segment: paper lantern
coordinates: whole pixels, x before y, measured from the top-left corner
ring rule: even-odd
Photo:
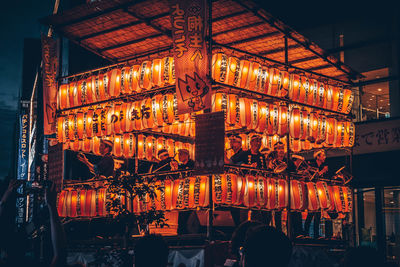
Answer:
[[[306,209],[307,207],[307,195],[305,183],[301,181],[296,180],[292,180],[290,181],[291,195],[291,209],[294,210],[302,211]]]
[[[155,127],[154,119],[152,109],[152,101],[150,98],[142,99],[141,106],[142,124],[144,129],[150,129],[154,127]]]
[[[161,95],[155,95],[151,100],[151,115],[153,118],[155,127],[156,126],[162,126],[164,122],[163,120],[163,116],[161,106],[162,103],[161,102],[163,96]]]
[[[152,82],[152,86],[156,86],[160,87],[164,86],[164,81],[163,77],[164,69],[164,64],[162,64],[162,59],[153,59],[151,67],[151,74]]]
[[[223,175],[213,175],[212,183],[213,193],[213,199],[214,203],[219,204],[225,204],[227,192],[227,181],[225,176]]]
[[[353,205],[352,200],[353,202],[352,192],[351,188],[344,186],[342,186],[343,196],[345,205],[344,212],[346,212],[347,213],[352,211],[352,207]]]
[[[77,98],[78,90],[77,83],[75,82],[70,82],[68,85],[68,89],[69,103],[69,107],[74,107],[78,105]]]
[[[240,86],[239,81],[240,81],[241,67],[241,63],[239,59],[235,57],[229,57],[228,60],[227,77],[226,82],[228,85],[237,86],[237,87]]]
[[[352,91],[347,89],[344,89],[343,92],[343,106],[340,112],[348,114],[351,111],[354,99],[354,95]]]
[[[163,96],[161,100],[161,106],[163,119],[164,123],[168,124],[172,124],[173,123],[175,119],[174,110],[174,95],[172,94],[167,94]]]
[[[164,57],[163,60],[164,70],[163,75],[164,83],[167,84],[175,84],[175,73],[174,58],[172,57]]]
[[[280,105],[278,108],[279,116],[279,123],[277,133],[280,137],[282,137],[286,135],[288,131],[288,107],[284,105]]]
[[[354,146],[355,138],[355,126],[353,122],[346,122],[346,126],[345,141],[344,145],[347,147],[352,147]]]
[[[61,84],[58,91],[58,99],[57,97],[58,103],[58,108],[60,109],[64,109],[69,107],[68,90],[68,84]]]
[[[331,195],[330,195],[328,186],[326,182],[322,181],[318,181],[317,183],[316,181],[316,185],[318,197],[320,204],[320,208],[323,210],[329,211],[333,211],[335,207],[333,199],[331,199]]]
[[[311,141],[305,140],[300,142],[302,143],[301,144],[302,150],[311,150],[313,147],[313,143],[309,142]]]
[[[196,176],[194,182],[194,206],[197,207],[205,207],[209,205],[209,180],[207,176]]]
[[[319,83],[317,99],[316,100],[316,105],[319,107],[323,108],[326,106],[324,106],[326,102],[326,91],[325,89],[326,87],[323,82]]]
[[[137,142],[138,148],[138,155],[137,155],[140,160],[142,160],[146,158],[146,148],[147,150],[146,140],[145,136],[141,134],[139,134],[137,138],[138,138],[138,144]]]
[[[289,73],[286,71],[281,71],[279,72],[278,87],[278,97],[284,98],[285,97],[288,95],[289,85]]]
[[[278,184],[278,203],[277,208],[280,209],[284,209],[288,207],[288,190],[287,181],[283,179],[277,179],[276,181]]]
[[[246,175],[246,183],[245,192],[243,200],[243,204],[247,207],[252,208],[250,207],[255,207],[257,204],[256,191],[256,177],[255,177],[251,175]]]
[[[157,149],[156,140],[153,136],[149,136],[144,140],[146,140],[146,144],[145,145],[146,149],[145,152],[145,156],[148,161],[154,161],[157,155]]]
[[[173,184],[172,203],[172,209],[184,209],[185,207],[183,202],[184,198],[184,180],[182,179],[176,179],[178,180],[174,180]]]
[[[224,93],[216,93],[212,95],[212,111],[214,112],[223,111],[227,112],[228,102],[228,98],[226,94]]]
[[[267,93],[269,84],[269,74],[268,69],[264,68],[263,68],[261,72],[261,74],[260,81],[256,83],[255,91],[257,91],[263,93]]]
[[[239,126],[240,118],[240,103],[238,95],[233,94],[229,94],[227,97],[228,99],[227,104],[226,121],[229,126]]]
[[[118,97],[121,92],[121,69],[117,68],[114,68],[108,72],[109,78],[109,89],[110,97]]]
[[[93,135],[93,122],[94,110],[90,108],[84,113],[83,114],[83,131],[85,136],[89,138],[91,138]]]
[[[327,109],[332,110],[333,108],[333,89],[331,85],[326,85],[325,88],[325,101],[323,107]]]
[[[272,130],[271,132],[267,132],[267,134],[272,135],[274,135],[278,133],[279,125],[279,118],[280,120],[279,113],[279,107],[276,105],[271,105],[270,108],[270,116],[269,120],[271,124],[271,128],[269,127],[267,127],[268,130]]]
[[[299,96],[297,100],[297,102],[303,103],[307,103],[307,101],[309,97],[310,91],[309,92],[310,87],[310,83],[307,77],[303,76],[301,76],[300,79],[300,85]]]
[[[104,136],[110,136],[114,133],[113,130],[113,121],[115,120],[114,113],[114,103],[111,103],[103,109],[105,114],[105,119],[101,118],[101,124],[103,135]],[[105,131],[104,129],[105,127]]]
[[[317,211],[320,209],[320,203],[318,193],[318,191],[315,183],[311,182],[307,182],[306,184],[308,192],[308,210],[312,212]]]
[[[75,135],[76,135],[75,131],[77,124],[76,118],[76,114],[70,113],[72,114],[68,115],[68,139],[72,141],[75,139]]]
[[[334,111],[338,111],[339,100],[340,96],[341,93],[339,92],[341,91],[340,88],[336,87],[332,87],[332,110]]]
[[[83,138],[84,132],[84,113],[82,111],[78,111],[80,112],[77,112],[75,117],[74,118],[74,124],[76,123],[76,130],[75,128],[76,133],[76,137],[80,140],[84,139]],[[76,119],[76,122],[75,121]]]
[[[291,137],[296,140],[300,139],[301,135],[302,135],[301,128],[302,122],[300,119],[301,112],[299,108],[297,107],[293,107],[290,113],[290,119],[289,132]]]
[[[318,132],[317,137],[315,141],[316,144],[321,144],[326,140],[327,132],[327,119],[325,115],[323,114],[319,114],[318,117]]]
[[[328,119],[327,117],[327,129],[326,134],[327,132],[326,139],[324,145],[328,147],[332,146],[336,143],[337,133],[337,120],[334,118],[329,117]]]
[[[216,82],[225,83],[227,80],[227,71],[228,57],[223,53],[215,53],[217,54],[213,54],[212,61],[212,77]]]
[[[344,121],[339,121],[337,125],[336,141],[334,145],[334,146],[339,148],[340,147],[344,147],[345,140],[346,124]]]
[[[80,151],[82,147],[82,141],[81,141],[77,139],[70,141],[69,146],[70,149],[74,151]]]
[[[141,90],[140,85],[139,87],[140,69],[140,65],[132,65],[130,69],[130,80],[132,93],[133,92],[139,93]]]
[[[251,66],[251,62],[247,60],[240,60],[240,79],[238,87],[243,88],[247,88],[248,85],[250,81]]]
[[[346,208],[345,197],[344,199],[343,189],[341,186],[335,185],[336,186],[332,186],[334,199],[336,210],[338,212],[345,212]]]
[[[57,116],[56,131],[57,135],[57,139],[58,143],[62,143],[66,141],[65,139],[64,132],[64,117],[59,116],[58,118]]]
[[[143,90],[149,90],[151,87],[151,62],[149,61],[143,61],[140,67],[139,74],[139,87]]]
[[[334,111],[342,112],[344,107],[345,91],[345,89],[341,88],[339,90],[338,101],[338,105],[336,110]]]
[[[251,65],[248,82],[245,88],[250,90],[254,91],[259,90],[262,77],[262,65],[256,62],[252,62]]]
[[[133,158],[133,157],[135,154],[135,136],[131,133],[126,133],[124,134],[123,135],[123,156],[126,158]]]
[[[93,93],[93,100],[94,102],[103,100],[101,98],[100,85],[99,76],[97,75],[93,75],[91,78],[92,89]]]
[[[311,79],[310,82],[310,91],[312,96],[312,100],[309,101],[309,104],[312,105],[317,106],[318,99],[319,87],[320,83],[316,80],[315,79]]]
[[[264,177],[260,176],[257,176],[255,182],[256,191],[257,207],[259,208],[263,208],[267,205],[268,199],[268,192],[267,187],[268,189],[267,181]]]
[[[121,77],[120,84],[121,89],[120,90],[121,94],[128,94],[132,93],[132,76],[131,67],[123,67],[121,70]]]
[[[300,89],[300,76],[296,74],[290,74],[289,86],[289,90],[288,94],[289,98],[290,99],[294,101],[299,101]]]
[[[313,143],[315,142],[318,136],[319,128],[319,122],[317,113],[314,111],[308,114],[308,115],[306,127],[307,129],[307,140]]]
[[[142,120],[142,108],[140,100],[132,103],[131,104],[129,108],[130,108],[128,115],[128,119],[131,121],[132,129],[135,130],[141,130],[143,129]]]
[[[247,128],[251,126],[251,120],[252,116],[251,107],[251,100],[246,98],[239,98],[240,112],[240,127],[245,127]]]
[[[171,157],[175,157],[175,141],[172,139],[166,139],[166,145],[165,149],[167,149],[168,153]]]
[[[173,185],[173,181],[169,180],[164,180],[166,181],[161,181],[161,189],[162,187],[163,191],[161,191],[161,206],[162,210],[171,210],[172,208],[172,203]]]
[[[266,130],[267,122],[267,115],[269,118],[269,113],[267,110],[267,106],[268,104],[264,102],[258,102],[259,108],[259,118],[258,125],[256,129],[257,132],[262,132],[262,133]]]
[[[66,196],[69,191],[67,190],[63,190],[58,194],[57,203],[57,207],[58,215],[61,217],[66,217]]]
[[[86,80],[81,80],[77,82],[77,89],[75,97],[76,98],[76,102],[77,106],[84,105],[88,103],[87,100],[87,85]]]
[[[124,143],[123,140],[122,135],[116,134],[118,135],[114,135],[113,146],[113,155],[117,157],[121,157],[123,153],[123,147]]]
[[[93,103],[97,101],[98,101],[96,96],[95,87],[93,83],[93,76],[90,76],[90,77],[86,79],[87,93],[87,103]]]
[[[277,96],[278,94],[278,89],[279,83],[278,85],[279,79],[279,70],[275,68],[270,68],[269,71],[269,84],[267,94],[273,96]]]
[[[250,101],[249,99],[250,105],[250,117],[251,115],[249,129],[251,129],[256,130],[258,126],[259,120],[259,114],[260,116],[258,101],[253,99],[251,99]]]
[[[268,202],[266,206],[267,209],[272,210],[277,208],[279,195],[279,186],[276,180],[272,178],[267,178],[267,187],[268,193],[267,191],[268,198]]]

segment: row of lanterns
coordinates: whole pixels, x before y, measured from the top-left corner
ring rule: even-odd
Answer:
[[[350,113],[354,99],[353,91],[328,85],[313,79],[272,68],[267,68],[258,63],[239,59],[233,56],[229,57],[222,53],[215,53],[213,57],[212,74],[213,79],[219,82],[242,88],[267,94],[273,96],[284,97],[288,96],[293,101],[344,113]],[[58,108],[62,109],[75,107],[107,100],[122,95],[136,93],[158,87],[175,84],[174,60],[171,56],[149,61],[145,61],[138,65],[112,69],[105,73],[100,73],[81,80],[60,85],[58,92]]]
[[[214,53],[212,60],[212,76],[215,81],[249,90],[254,91],[281,98],[287,97],[293,101],[348,114],[351,110],[354,99],[354,96],[351,90],[341,88],[325,84],[315,79],[310,79],[306,76],[293,74],[274,68],[267,68],[259,63],[246,60],[240,60],[236,57],[232,56],[229,57],[223,53]]]
[[[209,203],[209,181],[207,175],[174,180],[165,180],[156,182],[156,186],[162,190],[156,190],[156,196],[154,200],[146,199],[140,201],[137,196],[132,201],[123,195],[119,196],[107,194],[105,189],[90,190],[80,189],[65,189],[59,195],[57,208],[61,217],[96,216],[105,216],[107,213],[105,209],[107,199],[115,197],[124,198],[120,201],[127,205],[127,209],[139,213],[153,208],[157,210],[169,210],[192,209],[199,207],[207,207]],[[250,208],[255,208],[271,210],[284,210],[289,206],[289,193],[287,180],[281,179],[267,178],[260,176],[254,176],[248,175],[244,177],[233,174],[213,175],[213,190],[212,194],[213,202],[217,204],[233,206],[244,206]],[[306,210],[313,212],[322,210],[332,212],[347,213],[352,211],[352,190],[348,187],[328,184],[322,181],[315,182],[305,182],[292,180],[290,186],[290,204],[291,210],[302,211]]]
[[[147,98],[141,101],[117,103],[111,103],[106,106],[99,105],[94,108],[81,109],[77,111],[72,111],[67,115],[57,117],[57,133],[59,142],[65,142],[76,139],[81,140],[95,136],[109,136],[115,134],[129,133],[134,130],[150,129],[156,131],[171,134],[176,134],[184,136],[194,136],[194,121],[190,114],[177,115],[176,102],[176,94],[167,94],[163,95],[157,95],[152,98]]]
[[[120,68],[121,67],[114,68],[104,73],[100,73],[92,76],[65,84],[59,86],[57,99],[58,109],[70,108],[107,100],[120,96],[145,91],[157,86],[160,87],[175,84],[175,74],[173,57],[165,57],[161,59],[155,59],[151,61],[144,61],[139,65],[128,66]]]
[[[137,154],[138,159],[143,160],[154,161],[157,156],[157,152],[162,149],[166,149],[171,157],[174,157],[177,153],[179,149],[186,149],[190,152],[190,157],[194,159],[194,150],[195,146],[190,143],[178,141],[176,141],[170,138],[160,137],[155,137],[151,135],[142,135],[144,134],[135,135],[131,133],[126,133],[122,135],[115,135],[104,138],[113,141],[113,147],[112,154],[116,157],[133,158]],[[92,153],[96,155],[101,155],[100,148],[101,137],[95,137],[82,140],[74,140],[65,144],[64,149],[70,149],[76,151],[81,151],[87,153]],[[137,151],[135,150],[137,145]]]

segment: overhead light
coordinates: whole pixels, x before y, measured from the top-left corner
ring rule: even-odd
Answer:
[[[376,89],[379,91],[382,91],[382,89],[380,88]]]
[[[374,99],[371,98],[368,100],[372,101]]]
[[[379,100],[382,102],[383,100],[384,99]]]
[[[369,107],[371,107],[370,103],[368,106]]]
[[[390,103],[388,103],[388,106],[390,106]]]
[[[383,107],[380,107],[380,109],[383,109]]]

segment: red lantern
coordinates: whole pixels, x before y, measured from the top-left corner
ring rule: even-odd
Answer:
[[[301,139],[296,139],[290,138],[291,146],[291,150],[296,153],[301,151],[301,142],[303,142],[299,140]]]
[[[276,181],[278,184],[278,188],[277,186],[278,192],[278,203],[277,208],[280,209],[284,209],[288,207],[288,190],[287,181],[283,179],[277,179]]]
[[[144,136],[145,135],[139,134],[137,138],[138,138],[138,155],[137,155],[140,160],[141,160],[145,159],[146,155],[146,148],[147,150],[146,140]]]
[[[289,86],[289,90],[288,95],[289,93],[289,98],[294,101],[299,101],[300,89],[300,76],[296,74],[290,74]]]
[[[326,133],[327,133],[325,142],[325,146],[332,146],[336,143],[337,133],[337,120],[334,118],[327,118],[327,129]]]
[[[57,137],[58,143],[62,143],[66,141],[66,139],[64,135],[64,117],[60,117],[62,116],[58,117],[57,118],[57,132]]]
[[[263,177],[262,176],[258,176],[255,181],[255,186],[257,190],[256,193],[257,202],[257,206],[260,208],[264,208],[267,205],[268,201],[268,187],[267,180]]]
[[[132,76],[131,67],[123,67],[121,70],[121,82],[120,80],[121,88],[121,94],[130,94],[132,91],[132,82],[131,84]]]
[[[344,89],[343,92],[343,107],[341,111],[340,112],[348,114],[351,111],[353,102],[354,100],[354,95],[352,91],[347,89]]]
[[[312,212],[314,211],[318,211],[320,208],[320,202],[318,196],[318,191],[315,183],[311,182],[307,182],[306,184],[308,192],[308,210]]]
[[[352,211],[352,192],[351,188],[344,186],[342,188],[344,201],[345,205],[344,212],[348,212],[347,213]]]
[[[164,86],[164,81],[162,75],[164,71],[164,66],[162,63],[162,59],[153,59],[151,67],[152,86],[156,86],[160,87]]]
[[[310,105],[312,105],[317,106],[319,90],[320,83],[316,80],[315,79],[311,79],[310,91],[311,91],[312,96],[312,100],[310,101]]]
[[[68,84],[68,89],[69,103],[69,107],[74,107],[78,105],[77,98],[78,90],[76,82],[72,82]]]
[[[95,135],[92,139],[92,145],[93,153],[96,155],[101,155],[100,150],[100,148],[101,138],[100,138],[96,136]]]
[[[123,136],[123,154],[125,158],[133,158],[133,157],[135,153],[135,138],[133,134],[131,133],[125,133]]]
[[[215,81],[219,82],[224,83],[227,81],[227,71],[228,57],[223,53],[217,53],[213,55],[212,60],[212,77]]]
[[[278,89],[279,83],[278,85],[279,77],[279,70],[274,68],[270,68],[269,71],[269,83],[268,90],[267,94],[273,96],[277,96],[278,94]]]
[[[300,89],[299,93],[298,102],[303,103],[307,103],[308,99],[309,99],[310,91],[310,83],[307,77],[303,76],[301,76],[300,79]]]
[[[246,187],[243,202],[245,206],[251,208],[251,207],[255,207],[257,205],[256,192],[256,177],[249,175],[247,175],[246,178]]]
[[[238,87],[244,88],[248,88],[247,87],[250,81],[251,66],[251,62],[247,60],[240,60],[240,81]]]
[[[157,149],[156,140],[153,136],[150,136],[146,137],[146,142],[145,146],[146,146],[145,156],[148,161],[153,161],[157,154]]]
[[[319,83],[318,93],[317,98],[316,105],[323,108],[325,107],[326,99],[325,91],[326,86],[322,83]]]
[[[66,195],[68,194],[68,190],[63,190],[59,193],[57,203],[57,210],[60,217],[66,217]]]
[[[325,99],[324,108],[331,110],[333,109],[333,89],[331,85],[326,85],[325,88],[326,92],[325,93]]]
[[[327,182],[319,181],[315,183],[317,184],[316,185],[318,197],[320,204],[321,209],[328,211],[333,211],[335,206],[334,203],[333,199],[331,199],[331,194],[330,196],[328,185],[325,183]]]
[[[279,124],[277,134],[281,137],[285,136],[287,134],[288,130],[288,110],[287,106],[283,105],[280,105],[278,109],[279,109]]]
[[[162,104],[161,99],[162,101],[163,96],[161,95],[155,95],[151,100],[151,110],[152,116],[154,120],[154,124],[157,126],[162,126],[164,122],[163,120],[163,116],[161,107],[160,103]]]
[[[149,98],[147,98],[142,100],[141,108],[142,114],[142,124],[144,129],[150,129],[154,127],[155,126],[154,119],[152,111],[152,100]]]
[[[308,114],[307,131],[307,140],[313,143],[317,140],[319,131],[319,118],[316,112],[314,111]]]
[[[291,189],[291,209],[293,210],[297,210],[302,211],[307,208],[307,196],[305,183],[301,181],[296,180],[292,180],[290,181]]]
[[[113,150],[113,152],[114,156],[119,157],[121,157],[123,153],[123,147],[124,143],[121,135],[114,135]]]
[[[64,109],[69,107],[68,98],[68,84],[62,84],[64,85],[60,85],[58,93],[58,108],[60,109]]]
[[[110,78],[109,84],[109,88],[110,96],[113,97],[118,97],[121,91],[121,69],[115,68],[115,69],[110,70],[108,74]]]
[[[258,125],[256,131],[259,132],[263,132],[266,130],[267,122],[267,115],[269,118],[269,114],[266,113],[270,111],[268,110],[267,112],[267,105],[270,105],[263,102],[259,102],[259,118]]]
[[[151,87],[151,62],[149,61],[145,61],[141,64],[140,68],[139,77],[139,87],[143,90],[149,90]]]
[[[164,70],[163,75],[163,79],[165,84],[175,84],[175,75],[174,58],[172,57],[164,57],[163,60]]]
[[[141,116],[142,118],[142,111],[141,102],[139,101],[135,101],[137,102],[131,103],[130,108],[129,114],[128,115],[128,119],[131,121],[132,127],[135,130],[142,130],[143,128],[142,121]]]
[[[251,102],[249,99],[245,98],[239,98],[240,112],[240,125],[241,127],[245,127],[247,128],[251,126],[251,120],[252,116],[251,109]]]
[[[297,107],[293,107],[291,111],[290,120],[289,132],[291,137],[296,140],[300,139],[301,135],[301,127],[302,123],[300,119],[301,110]]]
[[[336,147],[344,147],[345,138],[345,134],[346,130],[345,131],[346,125],[344,121],[340,121],[342,122],[338,122],[337,126],[337,130],[336,141],[334,145]]]
[[[92,140],[87,138],[84,138],[82,142],[82,149],[85,153],[89,153],[92,152]]]
[[[182,179],[176,179],[178,180],[174,180],[173,184],[172,203],[172,209],[184,209],[184,190],[185,192],[184,184],[184,180]]]
[[[140,65],[133,65],[130,70],[131,74],[130,73],[131,80],[130,80],[132,91],[133,92],[137,92],[137,93],[141,91],[141,89],[139,85],[140,69]]]
[[[336,186],[332,186],[333,190],[333,193],[336,210],[338,212],[345,212],[346,210],[346,205],[344,196],[343,192],[343,188],[340,186],[334,185]]]
[[[289,88],[289,73],[286,71],[281,71],[279,72],[278,87],[278,96],[282,98],[287,96]]]
[[[240,118],[240,103],[238,95],[233,94],[229,94],[228,97],[228,103],[226,115],[226,121],[228,125],[233,126],[239,126]]]
[[[307,110],[303,109],[300,112],[300,132],[301,134],[299,139],[303,141],[307,139],[308,127],[309,122],[308,118],[308,114]]]
[[[224,93],[216,93],[212,95],[212,110],[213,112],[224,111],[226,112],[227,111],[228,99],[226,94]]]
[[[227,75],[227,79],[226,83],[233,86],[240,86],[239,81],[240,76],[241,72],[241,66],[240,61],[238,58],[234,57],[229,57],[228,62]]]
[[[279,191],[278,184],[275,179],[271,178],[268,178],[267,181],[267,187],[268,193],[267,191],[268,197],[268,202],[266,207],[271,210],[277,208],[278,198]]]
[[[340,96],[340,92],[341,90],[337,87],[333,87],[332,90],[332,110],[334,111],[338,111],[339,100]]]
[[[77,112],[76,117],[73,119],[76,119],[76,134],[78,139],[81,140],[83,139],[84,131],[84,113],[82,111],[78,111],[80,112]]]
[[[253,130],[257,129],[259,121],[259,114],[260,116],[258,101],[253,99],[251,100],[250,101],[250,113],[251,117],[250,121],[250,125],[249,129],[253,129]]]
[[[261,87],[259,86],[262,76],[262,65],[256,62],[252,62],[251,64],[251,68],[249,74],[249,80],[245,88],[253,91],[257,91],[256,90]]]
[[[167,94],[162,97],[161,106],[163,119],[164,123],[168,124],[172,124],[173,123],[175,119],[174,108],[174,95],[172,94]]]

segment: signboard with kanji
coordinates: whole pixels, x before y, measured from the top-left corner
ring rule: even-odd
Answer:
[[[224,161],[224,141],[225,137],[224,118],[224,112],[215,112],[196,115],[195,124],[195,132],[196,130],[195,139],[195,175],[208,174],[214,174],[223,173]]]
[[[173,42],[176,88],[178,104],[178,114],[194,112],[210,108],[211,106],[211,84],[209,76],[209,59],[205,37],[208,21],[208,6],[206,0],[175,0],[171,8],[171,18]]]

